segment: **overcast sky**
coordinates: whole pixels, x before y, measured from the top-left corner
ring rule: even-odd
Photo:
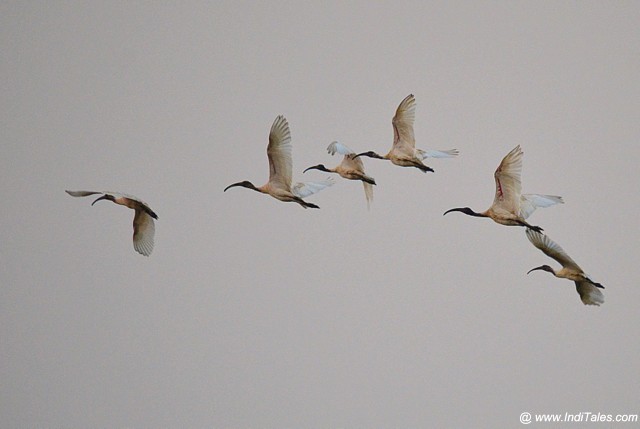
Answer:
[[[351,428],[518,427],[520,413],[640,413],[639,175],[640,141],[640,4],[636,2],[315,2],[213,2],[3,2],[0,6],[0,137],[0,425],[4,428]],[[295,180],[318,180],[328,174],[302,170],[314,164],[337,165],[340,159],[326,154],[326,146],[335,139],[358,151],[387,152],[394,138],[390,120],[401,100],[412,92],[417,100],[415,131],[418,148],[460,150],[458,159],[426,160],[436,172],[427,174],[365,157],[366,172],[377,180],[373,204],[368,212],[361,184],[336,178],[336,185],[306,199],[322,208],[310,211],[239,187],[223,193],[225,186],[244,179],[263,185],[268,179],[266,148],[271,123],[280,113],[290,121]],[[468,206],[482,212],[493,202],[495,167],[517,143],[524,149],[523,192],[563,195],[566,204],[536,211],[530,218],[606,288],[602,307],[583,306],[572,283],[529,268],[544,264],[559,266],[529,243],[522,229],[456,213],[441,216],[448,208]],[[145,199],[157,214],[155,251],[148,259],[134,252],[131,240],[132,211],[114,204],[68,197],[64,189],[113,190]]]

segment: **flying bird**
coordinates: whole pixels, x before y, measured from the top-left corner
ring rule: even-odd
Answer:
[[[65,190],[68,194],[74,197],[83,197],[98,194],[104,194],[95,200],[92,205],[101,200],[108,200],[134,210],[133,229],[133,245],[135,250],[139,253],[145,256],[149,256],[153,252],[155,230],[154,219],[158,219],[157,215],[148,205],[138,198],[125,194],[109,192],[87,191],[73,191]]]
[[[586,305],[594,305],[598,306],[604,302],[604,296],[600,289],[604,289],[604,286],[591,280],[576,263],[560,246],[545,235],[529,229],[526,234],[530,242],[548,256],[560,263],[563,268],[557,271],[548,265],[544,265],[531,269],[527,274],[536,270],[542,270],[552,273],[555,277],[568,279],[574,281],[576,286],[577,291],[582,301]]]
[[[366,156],[370,158],[390,160],[395,165],[406,167],[415,167],[424,172],[433,172],[433,169],[425,165],[422,161],[427,158],[444,158],[453,157],[458,155],[458,151],[454,149],[444,151],[436,150],[424,150],[415,148],[414,124],[416,103],[414,95],[410,94],[400,103],[392,120],[394,132],[394,140],[392,148],[386,155],[382,156],[372,151],[365,152],[357,154],[355,157]]]
[[[543,230],[538,226],[533,226],[525,221],[537,207],[548,207],[565,201],[559,196],[532,194],[521,194],[521,176],[523,152],[518,145],[505,156],[496,170],[494,175],[496,186],[495,198],[491,207],[482,213],[478,213],[467,207],[449,209],[443,215],[454,211],[458,211],[471,216],[490,218],[500,224],[510,226],[524,226],[538,232]]]
[[[267,151],[270,173],[268,182],[264,185],[257,187],[248,181],[237,182],[226,187],[224,191],[237,186],[248,188],[271,196],[281,201],[288,202],[295,202],[305,208],[320,208],[315,204],[307,202],[302,199],[334,184],[333,180],[329,178],[321,182],[308,182],[292,184],[292,149],[291,136],[288,121],[280,114],[275,120],[270,131]]]
[[[346,146],[334,140],[327,148],[328,153],[332,155],[339,154],[344,155],[341,163],[336,167],[331,169],[326,167],[322,164],[315,165],[304,170],[303,173],[309,170],[314,169],[326,172],[335,173],[346,179],[353,180],[358,180],[362,181],[368,208],[373,198],[373,185],[377,185],[372,177],[366,175],[363,162],[360,158],[356,158],[356,153]]]

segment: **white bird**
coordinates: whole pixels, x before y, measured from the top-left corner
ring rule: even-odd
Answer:
[[[424,172],[432,172],[435,170],[423,164],[422,160],[430,157],[435,158],[447,158],[457,156],[459,152],[455,149],[442,151],[438,150],[424,150],[415,148],[414,124],[416,103],[414,95],[410,94],[400,103],[392,120],[394,132],[394,140],[392,148],[386,155],[382,156],[372,151],[364,152],[356,155],[356,157],[365,156],[377,159],[384,159],[389,160],[396,165],[406,167],[415,167]]]
[[[468,207],[448,209],[444,214],[455,211],[461,212],[471,216],[490,218],[500,224],[510,226],[524,226],[539,232],[543,229],[539,227],[531,225],[525,221],[537,207],[548,207],[565,201],[559,196],[532,194],[521,194],[521,177],[523,153],[519,144],[505,156],[496,170],[494,175],[496,187],[494,201],[491,207],[482,213],[475,212]]]
[[[356,153],[346,146],[334,140],[327,148],[328,153],[332,155],[339,154],[344,155],[341,163],[336,167],[332,169],[326,167],[322,164],[310,167],[304,170],[303,173],[309,170],[314,169],[326,172],[336,173],[345,179],[362,181],[368,208],[373,198],[373,185],[377,185],[372,177],[366,175],[363,162],[360,158],[355,158]]]
[[[257,187],[248,181],[244,181],[232,184],[226,187],[224,191],[237,186],[248,188],[271,196],[281,201],[288,202],[295,202],[306,208],[319,208],[317,205],[304,201],[303,198],[318,192],[327,187],[333,185],[333,180],[329,178],[321,182],[308,182],[292,184],[292,146],[289,125],[286,119],[281,115],[275,119],[270,131],[267,152],[269,163],[269,180],[265,185]]]
[[[526,234],[530,242],[548,256],[560,263],[563,268],[557,271],[548,265],[544,265],[531,269],[527,274],[536,270],[542,270],[552,273],[555,277],[568,279],[575,282],[577,291],[582,301],[586,305],[599,305],[604,303],[604,294],[598,289],[604,289],[604,286],[591,280],[576,263],[560,246],[545,235],[531,230],[527,230]]]
[[[65,191],[73,197],[83,197],[98,194],[104,194],[95,200],[92,205],[101,200],[108,200],[120,205],[127,207],[135,211],[133,222],[133,241],[134,249],[139,253],[145,256],[149,256],[152,252],[154,245],[154,238],[155,230],[154,219],[158,219],[156,213],[145,203],[141,200],[133,196],[119,193],[92,191]]]

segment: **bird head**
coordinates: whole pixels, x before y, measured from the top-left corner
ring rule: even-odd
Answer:
[[[526,273],[529,274],[529,273],[537,270],[541,270],[549,272],[553,274],[555,274],[553,269],[548,265],[544,265],[537,267],[533,268]]]
[[[319,165],[309,167],[303,171],[303,173],[309,170],[314,169],[315,169],[326,172],[331,172],[322,164],[317,164]]]
[[[233,187],[237,187],[238,186],[247,188],[255,190],[257,190],[257,188],[251,182],[247,181],[241,181],[243,182],[238,182],[230,185],[225,188],[224,191],[225,192],[229,189]]]
[[[101,200],[108,200],[114,202],[115,202],[115,198],[114,196],[109,194],[106,194],[96,199],[92,204],[93,205],[97,202]]]
[[[355,154],[354,159],[360,157],[360,156],[364,156],[372,158],[381,159],[385,159],[382,156],[372,151],[367,151],[369,152],[364,152],[356,155]]]

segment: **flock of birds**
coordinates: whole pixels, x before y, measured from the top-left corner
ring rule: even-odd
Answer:
[[[496,189],[493,204],[485,211],[478,213],[468,207],[452,208],[443,214],[457,211],[472,216],[489,218],[502,225],[525,227],[527,237],[532,244],[548,256],[562,265],[561,269],[555,270],[546,264],[532,269],[526,274],[536,270],[549,271],[556,277],[574,281],[580,298],[585,305],[599,305],[605,302],[601,289],[605,289],[600,283],[594,282],[560,246],[542,233],[542,228],[529,224],[526,220],[536,208],[553,206],[564,201],[559,196],[535,194],[521,194],[521,174],[523,153],[520,146],[516,146],[502,160],[494,174]],[[361,156],[388,160],[397,166],[417,168],[425,173],[435,171],[422,162],[427,158],[450,158],[458,155],[458,150],[422,150],[415,147],[414,125],[416,101],[414,95],[409,95],[400,103],[392,120],[394,141],[391,149],[384,157],[372,151],[357,153],[337,141],[332,142],[326,150],[332,155],[343,155],[342,162],[334,168],[328,168],[321,164],[309,167],[304,172],[313,169],[337,174],[346,179],[359,181],[363,183],[366,200],[369,207],[373,197],[373,186],[377,184],[374,179],[366,174]],[[225,187],[224,192],[233,187],[244,187],[270,196],[284,202],[294,202],[305,208],[320,208],[315,204],[305,201],[305,198],[334,184],[331,178],[317,182],[304,182],[292,183],[292,147],[290,130],[287,120],[281,115],[275,119],[270,131],[267,152],[269,164],[269,181],[260,187],[248,181],[237,182]],[[154,222],[158,217],[148,204],[135,197],[120,193],[92,191],[66,191],[70,196],[79,197],[101,194],[91,205],[101,200],[108,200],[134,210],[133,231],[133,243],[135,251],[148,257],[153,250],[155,229]]]

